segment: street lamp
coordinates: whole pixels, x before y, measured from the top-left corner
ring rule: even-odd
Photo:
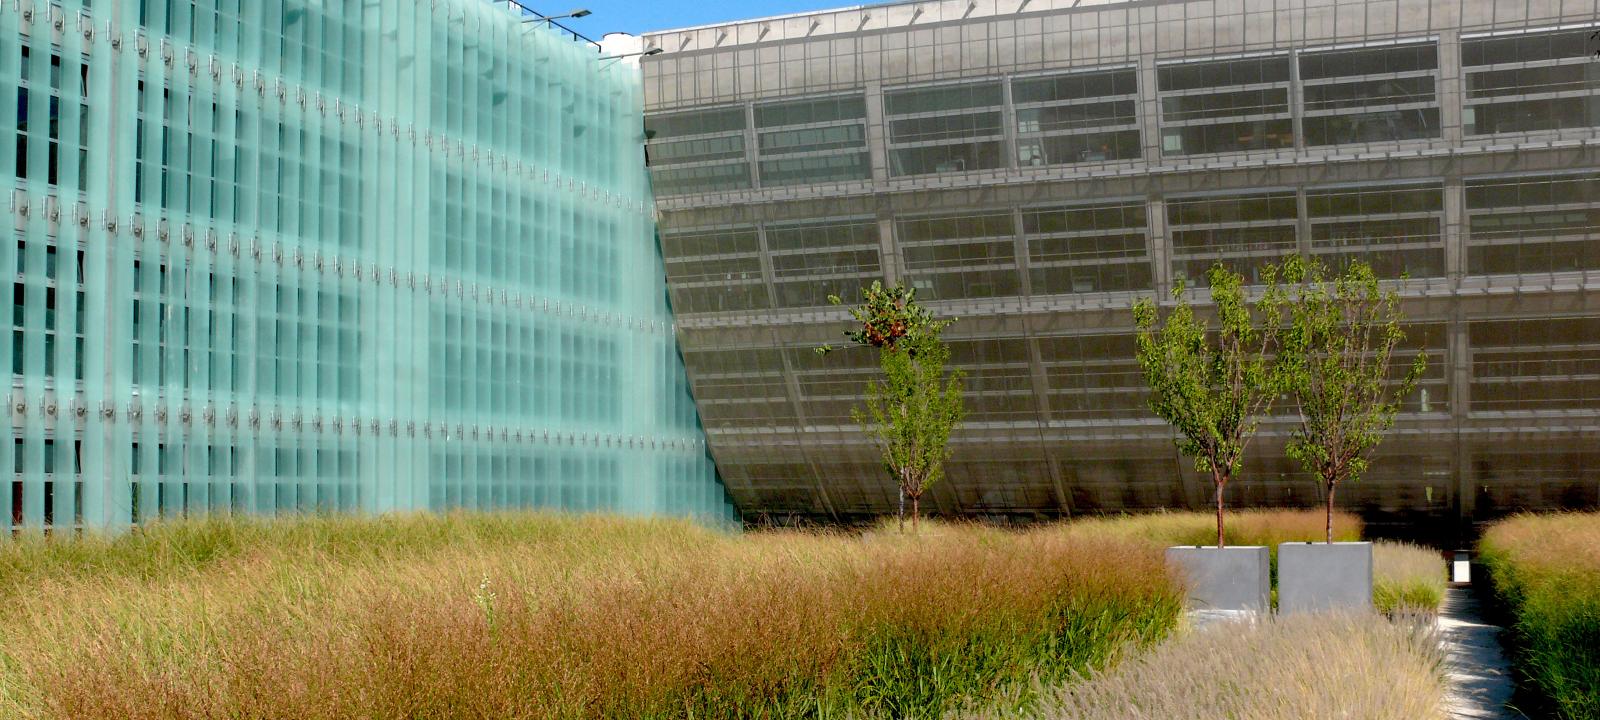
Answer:
[[[536,21],[551,22],[563,19],[576,19],[586,17],[592,14],[590,10],[586,9],[576,9],[562,15],[545,16],[541,15],[535,18],[524,20],[524,22],[532,22]]]
[[[561,15],[545,15],[530,7],[521,0],[505,0],[508,4],[521,9],[524,15],[530,14],[534,17],[526,17],[521,21],[526,25],[537,22],[541,22],[559,29],[573,36],[574,40],[582,40],[593,45],[599,50],[599,44],[578,32],[558,22],[559,20],[583,18],[592,15],[591,10],[580,8]]]
[[[655,47],[646,50],[615,55],[605,56],[598,59],[603,60],[613,60],[637,56],[647,57],[656,55],[665,51],[659,47]]]

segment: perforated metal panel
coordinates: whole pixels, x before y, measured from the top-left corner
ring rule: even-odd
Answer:
[[[661,122],[663,143],[708,137],[752,139],[709,161],[739,181],[658,185],[668,261],[685,272],[669,278],[693,382],[703,401],[713,450],[741,507],[751,515],[817,514],[844,519],[894,510],[894,484],[849,415],[874,371],[869,354],[814,356],[811,347],[839,340],[849,316],[826,301],[876,279],[906,282],[952,325],[953,363],[968,373],[968,411],[945,482],[922,505],[940,512],[1027,518],[1124,509],[1206,506],[1211,488],[1173,448],[1170,427],[1151,414],[1133,352],[1131,305],[1140,297],[1166,298],[1180,281],[1193,288],[1216,261],[1250,275],[1292,253],[1368,261],[1402,297],[1410,323],[1402,365],[1426,348],[1429,370],[1364,481],[1338,491],[1338,501],[1403,535],[1436,519],[1478,521],[1521,509],[1594,506],[1600,491],[1592,460],[1600,439],[1600,392],[1595,387],[1600,289],[1600,77],[1597,0],[1329,0],[1307,4],[1258,0],[912,0],[646,34],[644,44],[663,51],[643,62],[648,120]],[[1282,452],[1293,409],[1282,406],[1251,448],[1244,474],[1227,489],[1230,502],[1307,506],[1320,500],[1316,483]],[[815,165],[774,176],[800,145]],[[661,177],[676,179],[683,164],[650,157]],[[787,141],[756,143],[779,124]],[[827,172],[837,157],[851,158],[850,172]]]

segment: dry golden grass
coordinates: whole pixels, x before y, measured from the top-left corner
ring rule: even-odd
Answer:
[[[1515,619],[1510,628],[1516,668],[1524,684],[1535,692],[1549,714],[1569,720],[1593,720],[1600,717],[1600,513],[1570,513],[1549,515],[1519,515],[1491,526],[1480,541],[1481,562],[1489,568],[1496,594]]]
[[[1038,706],[1025,712],[980,712],[979,718],[1023,717],[1068,720],[1107,720],[1189,718],[1229,718],[1233,720],[1303,720],[1315,718],[1346,718],[1352,720],[1443,720],[1442,701],[1445,689],[1439,647],[1427,624],[1393,623],[1367,616],[1301,615],[1267,621],[1219,625],[1185,633],[1102,674],[1046,693]]]
[[[1436,614],[1442,604],[1447,587],[1447,569],[1441,554],[1435,550],[1406,543],[1378,541],[1374,543],[1374,605],[1379,611],[1387,614],[1402,613],[1417,613]]]
[[[1164,512],[1140,515],[1111,516],[1078,520],[1068,526],[1069,530],[1095,536],[1143,539],[1163,545],[1214,545],[1216,541],[1215,514],[1200,512]],[[1264,545],[1275,550],[1283,542],[1319,540],[1325,536],[1326,514],[1320,510],[1242,510],[1225,513],[1225,539],[1229,545]],[[1334,541],[1360,540],[1363,527],[1359,517],[1341,512],[1334,515]]]
[[[535,718],[867,715],[930,718],[951,705],[1019,692],[1039,672],[1052,682],[1106,663],[1122,646],[1153,643],[1174,624],[1182,600],[1155,546],[1125,540],[1082,537],[1048,528],[1024,532],[932,525],[919,537],[793,533],[723,534],[677,522],[519,515],[211,522],[166,526],[112,541],[54,542],[27,539],[0,552],[7,620],[0,628],[0,718]]]

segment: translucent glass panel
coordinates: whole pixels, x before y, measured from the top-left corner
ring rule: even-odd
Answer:
[[[146,0],[118,4],[65,0],[58,4],[0,5],[0,97],[16,98],[17,113],[0,113],[0,169],[14,173],[4,203],[0,266],[13,273],[13,323],[0,356],[11,359],[12,442],[0,443],[0,465],[13,471],[0,491],[4,527],[113,528],[162,517],[219,512],[367,511],[530,506],[733,517],[709,457],[672,330],[641,147],[642,103],[637,72],[478,0],[345,3]]]
[[[1311,146],[1437,138],[1440,134],[1440,114],[1437,98],[1437,46],[1432,42],[1418,44],[1304,53],[1299,56],[1304,116],[1302,121],[1305,144]]]
[[[871,167],[867,145],[865,98],[860,95],[811,98],[783,102],[759,104],[754,107],[759,163],[760,184],[765,187],[871,179]]]
[[[1005,167],[1004,91],[1000,81],[885,91],[884,109],[891,176],[966,172]]]
[[[1157,68],[1163,155],[1170,156],[1292,148],[1295,144],[1290,102],[1290,60],[1286,55],[1217,61],[1165,64]]]
[[[1207,270],[1219,261],[1232,270],[1243,274],[1248,281],[1258,281],[1265,265],[1297,251],[1297,197],[1292,191],[1242,195],[1172,198],[1166,202],[1167,220],[1171,241],[1173,279],[1187,282],[1191,286],[1205,286]]]
[[[1544,273],[1600,269],[1600,174],[1584,173],[1563,175],[1473,179],[1466,181],[1467,247],[1468,271],[1473,274],[1507,274]]]
[[[1527,320],[1498,320],[1471,322],[1469,326],[1472,360],[1471,411],[1505,412],[1593,408],[1595,398],[1600,397],[1600,317],[1556,317]]]
[[[1147,213],[1144,201],[1119,202],[1022,209],[1022,222],[1027,248],[1031,295],[1144,290],[1151,288],[1152,274],[1149,252]]]
[[[896,219],[896,234],[910,280],[921,298],[934,299],[982,298],[1018,295],[1020,287],[1017,259],[1017,234],[1015,218],[1010,210],[918,217],[904,217]]]
[[[663,232],[661,242],[675,313],[695,313],[758,310],[770,307],[770,297],[762,269],[760,238],[756,226],[743,226],[728,228]]]
[[[645,119],[646,152],[655,191],[662,195],[694,194],[748,188],[752,186],[746,143],[747,120],[745,106],[651,116]]]
[[[1130,69],[1040,77],[1017,78],[1012,81],[1012,101],[1015,109],[1018,163],[1020,167],[1140,159],[1142,151],[1137,113],[1138,93],[1136,70]]]
[[[1359,259],[1371,265],[1381,278],[1442,276],[1444,272],[1443,215],[1443,187],[1436,183],[1306,190],[1306,201],[1312,253],[1322,257],[1333,267],[1339,267],[1350,260]]]
[[[1463,39],[1461,49],[1464,78],[1463,123],[1467,135],[1556,130],[1600,126],[1600,67],[1593,62],[1594,44],[1590,39],[1593,29]]]
[[[828,296],[833,295],[847,299],[859,297],[861,288],[882,277],[878,225],[874,218],[838,218],[799,223],[775,223],[764,226],[774,277],[773,287],[778,307],[811,307],[829,305]]]

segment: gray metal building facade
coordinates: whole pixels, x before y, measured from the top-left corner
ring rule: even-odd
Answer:
[[[1369,260],[1405,297],[1411,349],[1427,348],[1431,368],[1367,479],[1341,490],[1341,503],[1378,522],[1458,527],[1522,508],[1593,507],[1600,498],[1600,60],[1595,59],[1598,0],[1196,0],[1186,1],[944,0],[880,5],[648,34],[645,45],[665,51],[644,61],[649,156],[670,290],[694,392],[722,475],[745,517],[852,519],[892,510],[896,492],[848,414],[876,367],[868,353],[814,354],[814,346],[837,341],[847,316],[826,295],[852,297],[873,278],[908,282],[943,315],[959,317],[948,337],[968,380],[969,421],[958,436],[948,479],[923,503],[941,513],[1032,518],[1105,511],[1206,506],[1211,489],[1174,450],[1170,429],[1149,411],[1133,354],[1131,303],[1198,280],[1216,260],[1248,273],[1288,253]],[[1282,421],[1267,425],[1229,499],[1235,504],[1295,506],[1317,502],[1317,487],[1281,454]]]

